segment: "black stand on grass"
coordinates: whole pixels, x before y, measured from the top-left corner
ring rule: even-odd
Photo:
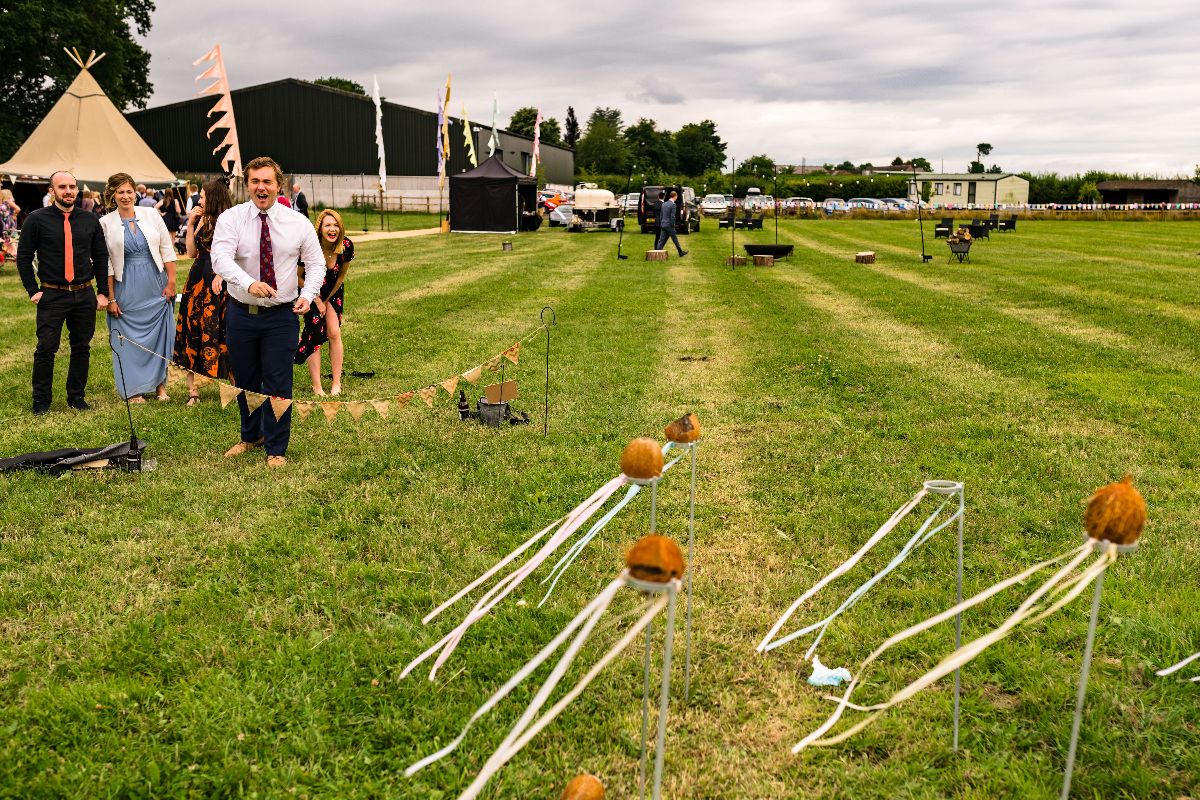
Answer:
[[[131,405],[128,395],[128,388],[123,369],[123,362],[117,349],[112,342],[113,334],[122,341],[122,347],[125,338],[118,328],[110,328],[109,345],[114,357],[117,361],[125,396],[125,401],[130,431],[130,445],[128,453],[124,459],[123,468],[130,472],[142,472],[141,450],[139,447],[131,411]]]
[[[730,216],[731,242],[730,264],[732,269],[736,269],[736,246],[735,242],[736,226],[736,160],[731,158],[731,203],[734,204]]]
[[[933,256],[926,253],[923,229],[923,219],[921,203],[921,194],[917,176],[916,166],[913,164],[913,179],[912,183],[916,200],[919,226],[921,239],[922,261],[923,264],[932,260]]]
[[[619,207],[621,212],[617,259],[620,260],[628,260],[628,256],[622,253],[623,233],[625,225],[625,204],[629,191],[635,166],[631,166],[624,191],[619,202]]]
[[[554,309],[549,306],[545,306],[540,313],[539,317],[543,324],[545,331],[546,338],[545,349],[544,420],[543,434],[548,435],[549,407],[550,350],[551,331],[550,326],[556,325],[556,315]],[[551,320],[548,324],[544,317],[546,311],[550,311],[551,315]]]

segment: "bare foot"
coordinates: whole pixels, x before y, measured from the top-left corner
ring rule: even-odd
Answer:
[[[326,396],[326,393],[321,386],[314,386],[313,391],[314,395],[319,396]]]
[[[333,385],[330,394],[334,396],[340,395],[342,391],[340,385]]]
[[[128,398],[128,402],[132,404],[138,404],[145,403],[145,398],[140,395],[136,395]]]
[[[161,402],[169,401],[171,397],[165,393],[155,395],[157,400]]]

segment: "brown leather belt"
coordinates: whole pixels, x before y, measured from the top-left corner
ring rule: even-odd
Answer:
[[[41,289],[51,289],[70,292],[75,292],[85,290],[91,287],[91,283],[89,282],[74,284],[58,284],[46,282],[41,282]]]
[[[256,315],[271,312],[280,309],[289,309],[292,307],[290,303],[283,303],[271,306],[264,306],[247,304],[230,296],[228,299],[233,303],[243,308],[251,315]]]

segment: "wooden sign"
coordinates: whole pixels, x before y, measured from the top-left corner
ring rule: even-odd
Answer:
[[[516,399],[518,395],[517,382],[514,380],[509,380],[501,383],[488,385],[484,389],[486,401],[490,404],[497,404],[503,401],[511,401]]]

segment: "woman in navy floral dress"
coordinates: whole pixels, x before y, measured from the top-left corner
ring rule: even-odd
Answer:
[[[330,394],[338,396],[341,392],[341,384],[344,350],[341,334],[341,324],[344,302],[344,277],[354,256],[353,242],[346,237],[343,221],[336,211],[328,209],[321,212],[315,223],[326,260],[327,272],[320,294],[304,317],[304,324],[295,358],[295,364],[308,363],[314,395],[325,396],[321,381],[321,347],[328,341],[333,379]]]

